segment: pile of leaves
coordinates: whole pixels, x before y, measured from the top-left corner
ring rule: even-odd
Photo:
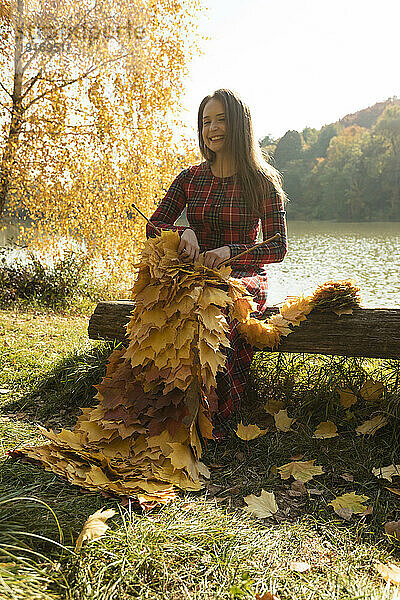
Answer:
[[[313,308],[313,297],[303,297],[287,301],[279,313],[264,323],[250,316],[257,308],[241,282],[230,277],[230,268],[224,265],[217,270],[208,269],[200,262],[188,265],[181,262],[177,250],[180,240],[178,232],[167,231],[155,238],[148,240],[143,252],[132,294],[135,304],[128,327],[129,345],[127,349],[116,349],[111,355],[105,376],[97,388],[98,406],[84,409],[73,431],[64,429],[59,433],[41,430],[51,442],[43,446],[22,449],[23,454],[44,464],[45,468],[66,478],[72,483],[91,490],[100,490],[118,495],[137,496],[142,503],[167,502],[174,497],[174,485],[183,490],[199,490],[210,472],[201,461],[203,439],[212,438],[212,425],[210,408],[216,400],[216,373],[224,369],[225,357],[223,350],[230,345],[226,333],[229,329],[229,320],[237,319],[243,334],[254,345],[260,347],[277,345],[281,335],[290,333],[293,325],[298,325]],[[347,290],[352,286],[343,284]]]

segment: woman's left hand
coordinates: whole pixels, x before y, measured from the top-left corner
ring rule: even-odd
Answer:
[[[231,254],[229,246],[224,246],[214,249],[210,250],[204,253],[204,265],[210,268],[214,269],[218,267],[221,262],[230,258]]]

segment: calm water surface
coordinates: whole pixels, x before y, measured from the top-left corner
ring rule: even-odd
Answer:
[[[288,230],[289,250],[283,262],[268,266],[270,304],[275,304],[284,300],[287,295],[296,295],[313,291],[317,285],[331,279],[355,279],[361,290],[363,306],[374,307],[400,307],[400,223],[338,223],[315,221],[304,222],[298,221],[289,221]],[[12,226],[0,233],[0,245],[6,245],[18,231],[18,226]]]
[[[361,289],[362,305],[367,307],[400,307],[400,223],[336,223],[316,221],[303,222],[299,221],[288,221],[288,252],[283,262],[268,266],[269,278],[269,296],[271,305],[280,302],[288,295],[297,295],[303,292],[310,292],[319,284],[331,279],[354,279]]]

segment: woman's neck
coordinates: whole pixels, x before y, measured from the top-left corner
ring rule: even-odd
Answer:
[[[229,157],[217,154],[215,158],[211,165],[211,170],[213,174],[217,177],[229,177],[237,172],[235,166],[233,159]]]

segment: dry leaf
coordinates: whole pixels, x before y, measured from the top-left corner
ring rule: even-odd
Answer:
[[[386,425],[389,419],[384,415],[378,415],[371,419],[364,422],[356,428],[357,435],[374,435],[377,430],[382,427]]]
[[[273,415],[277,413],[284,408],[285,404],[283,401],[279,400],[268,400],[266,404],[264,406],[265,411],[270,414]]]
[[[244,500],[248,505],[243,509],[247,512],[256,515],[257,517],[264,518],[270,517],[278,511],[278,507],[275,498],[274,493],[262,490],[260,496],[250,495],[244,498]]]
[[[274,414],[274,419],[276,428],[280,431],[287,432],[291,429],[291,425],[295,420],[295,419],[288,417],[286,408],[285,410],[280,410],[278,413]]]
[[[296,461],[288,463],[278,467],[278,471],[280,471],[281,477],[283,479],[289,479],[292,475],[295,480],[299,480],[305,483],[311,480],[314,476],[318,475],[323,474],[323,470],[321,466],[314,466],[315,459],[308,461]]]
[[[392,521],[390,522],[385,523],[384,527],[386,534],[395,538],[400,541],[400,521]]]
[[[344,388],[339,390],[340,398],[340,405],[344,407],[345,408],[349,408],[359,400],[352,390],[348,388]]]
[[[395,585],[400,585],[400,567],[390,561],[387,565],[381,564],[383,563],[378,562],[375,566],[376,569],[386,582],[389,582]]]
[[[328,421],[322,422],[317,426],[317,428],[314,432],[313,437],[320,439],[332,438],[338,436],[337,429],[336,425],[332,421]]]
[[[376,382],[370,379],[365,381],[365,382],[361,388],[360,393],[364,400],[371,402],[379,400],[382,396],[385,388],[381,382]]]
[[[305,454],[296,454],[298,455],[293,455],[289,458],[293,461],[298,461],[302,459],[304,455]]]
[[[291,483],[291,490],[298,493],[299,495],[303,495],[307,494],[307,490],[305,486],[303,481],[297,480],[296,480]]]
[[[253,424],[249,425],[245,425],[244,426],[242,422],[237,425],[236,435],[243,440],[251,440],[266,434],[269,430],[267,429],[261,430],[257,425]]]
[[[289,563],[289,566],[290,570],[298,572],[304,572],[311,569],[311,565],[307,562],[301,561],[293,561]]]
[[[400,495],[400,489],[396,488],[394,488],[386,487],[386,489],[397,495]]]
[[[392,465],[394,464],[384,467],[380,467],[374,468],[373,467],[372,472],[376,477],[381,478],[387,479],[388,481],[392,482],[392,477],[397,475],[400,476],[400,465]]]
[[[370,499],[366,496],[356,495],[354,491],[350,493],[347,493],[335,498],[335,499],[328,504],[332,506],[336,514],[342,517],[346,514],[350,515],[343,518],[350,518],[352,514],[363,514],[367,507],[363,503]]]
[[[76,541],[75,551],[80,549],[85,541],[91,541],[100,538],[106,531],[109,528],[105,521],[115,515],[116,511],[112,509],[103,510],[101,509],[91,515],[86,521]]]
[[[257,593],[256,594],[255,596],[256,600],[279,600],[279,598],[275,595],[269,592],[267,592],[262,595],[262,596]]]

